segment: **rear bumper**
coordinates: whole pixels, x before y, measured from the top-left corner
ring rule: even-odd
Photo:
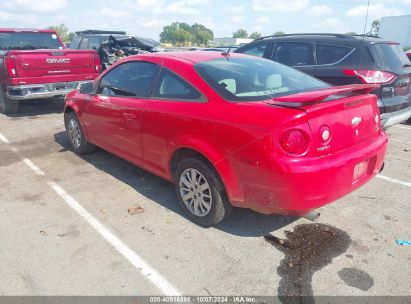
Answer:
[[[402,110],[395,112],[389,113],[385,113],[381,115],[381,127],[385,130],[392,126],[396,124],[401,123],[407,120],[411,117],[411,107],[409,107]]]
[[[241,182],[243,201],[238,205],[249,208],[261,213],[275,213],[293,215],[304,215],[310,210],[317,208],[332,202],[354,191],[376,176],[383,165],[388,141],[387,135],[382,132],[375,140],[358,145],[335,154],[322,157],[310,158],[283,158],[279,160],[272,160],[271,168],[260,168],[253,172],[248,171],[248,176],[253,176],[252,182]],[[367,169],[364,175],[354,181],[354,168],[363,161],[368,161]]]
[[[63,82],[53,83],[37,84],[23,85],[7,86],[7,98],[14,100],[25,100],[34,99],[49,98],[57,96],[63,96],[74,90],[78,89],[82,84],[89,81],[74,81],[72,82]]]

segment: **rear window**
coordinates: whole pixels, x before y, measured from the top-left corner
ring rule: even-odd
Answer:
[[[216,91],[227,100],[240,102],[265,100],[280,96],[328,87],[328,85],[308,75],[294,69],[272,61],[263,59],[246,57],[242,58],[232,58],[228,57],[215,59],[199,63],[195,65],[196,70],[203,79]]]
[[[353,51],[353,48],[348,47],[331,45],[321,44],[317,44],[316,47],[317,64],[319,65],[330,64],[335,64],[342,60]]]
[[[396,70],[401,69],[405,66],[411,64],[405,53],[399,44],[375,44],[370,46],[370,50],[374,60],[380,68],[387,70]]]
[[[25,32],[7,32],[3,33],[0,33],[0,49],[7,50],[21,50],[44,49],[61,49],[62,47],[59,40],[57,35],[53,33],[26,32]]]

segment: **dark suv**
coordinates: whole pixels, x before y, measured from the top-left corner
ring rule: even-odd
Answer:
[[[356,36],[340,34],[294,34],[290,35],[262,37],[236,50],[234,52],[264,57],[293,67],[333,85],[344,85],[356,83],[364,83],[381,84],[379,88],[372,92],[378,96],[378,105],[380,110],[382,127],[386,129],[395,124],[405,121],[411,117],[411,63],[398,43],[385,41],[379,38],[364,36]]]

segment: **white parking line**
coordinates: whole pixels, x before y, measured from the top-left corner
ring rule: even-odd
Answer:
[[[393,126],[401,129],[404,129],[411,130],[411,127],[409,127],[401,125],[397,125]]]
[[[32,171],[38,175],[43,176],[46,174],[38,167],[29,159],[26,158],[22,160]]]
[[[1,141],[8,144],[9,142],[9,141],[1,132],[0,135],[0,141]]]
[[[409,187],[411,187],[411,183],[405,182],[389,177],[388,177],[381,175],[377,175],[377,178],[395,183]]]
[[[53,182],[48,182],[48,184],[67,204],[70,207],[75,211],[89,224],[109,243],[121,254],[135,267],[149,280],[166,295],[170,295],[177,296],[181,294],[173,285],[139,256],[132,250],[127,245],[111,232],[92,215],[85,209],[59,185]]]

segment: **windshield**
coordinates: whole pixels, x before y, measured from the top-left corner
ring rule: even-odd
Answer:
[[[251,57],[228,57],[215,59],[199,63],[195,67],[197,71],[203,79],[225,99],[233,101],[257,101],[271,99],[276,96],[280,96],[328,87],[328,85],[322,82],[292,68],[268,60]]]
[[[402,69],[406,66],[411,64],[405,53],[399,44],[376,44],[371,46],[371,51],[375,61],[382,69],[391,70],[395,70]]]
[[[7,50],[22,50],[45,49],[62,49],[62,46],[56,34],[52,33],[28,32],[5,32],[0,34],[0,49]]]

